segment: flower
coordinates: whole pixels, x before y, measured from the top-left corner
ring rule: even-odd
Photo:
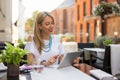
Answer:
[[[93,15],[102,17],[103,19],[104,15],[116,14],[114,15],[120,15],[120,6],[116,3],[118,2],[108,3],[107,3],[103,1],[104,2],[102,2],[93,9]]]

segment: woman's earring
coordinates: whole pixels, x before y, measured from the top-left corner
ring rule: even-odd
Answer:
[[[40,28],[40,32],[42,32],[42,27],[40,25],[39,30]]]
[[[40,29],[40,32],[42,32],[42,29]]]

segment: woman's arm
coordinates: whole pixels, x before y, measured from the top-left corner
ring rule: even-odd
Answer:
[[[34,55],[32,53],[28,53],[30,54],[27,54],[27,58],[28,62],[29,65],[36,64],[38,63],[34,60]]]

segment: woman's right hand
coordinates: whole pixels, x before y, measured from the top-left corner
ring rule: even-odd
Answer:
[[[55,55],[51,57],[50,57],[48,61],[44,62],[43,63],[44,67],[45,65],[46,67],[51,65],[54,64],[59,56],[60,55]]]

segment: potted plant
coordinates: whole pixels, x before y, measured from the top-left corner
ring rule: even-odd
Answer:
[[[17,77],[19,78],[19,67],[21,62],[28,62],[22,58],[27,54],[28,51],[26,50],[20,49],[22,48],[16,47],[14,46],[9,43],[6,43],[6,49],[2,51],[2,53],[0,55],[0,62],[6,63],[5,64],[7,67],[7,77]],[[11,80],[10,78],[8,79]]]
[[[107,39],[103,41],[103,44],[106,46],[108,46],[114,42],[110,39]]]

